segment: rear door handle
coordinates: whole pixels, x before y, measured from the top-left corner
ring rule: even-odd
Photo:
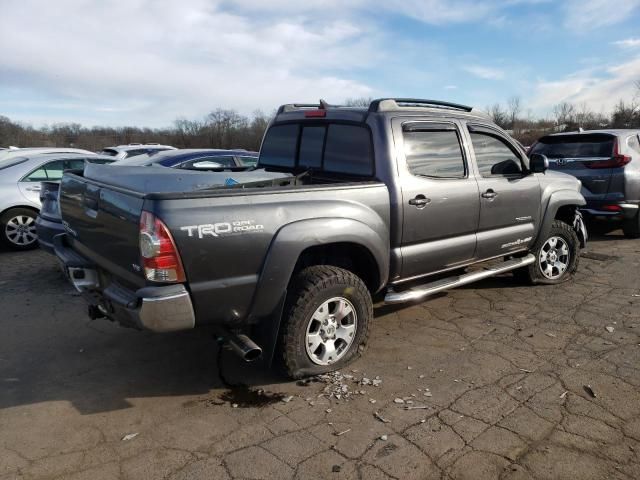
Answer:
[[[492,189],[488,189],[488,190],[480,195],[484,198],[491,199],[495,198],[498,194]]]
[[[411,205],[418,207],[416,208],[423,208],[431,202],[431,199],[430,199],[425,196],[421,194],[420,194],[415,197],[411,199],[407,202]]]

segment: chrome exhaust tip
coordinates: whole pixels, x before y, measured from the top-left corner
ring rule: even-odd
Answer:
[[[262,356],[262,349],[246,335],[242,334],[230,334],[228,337],[228,343],[234,353],[235,353],[248,363],[256,360]]]

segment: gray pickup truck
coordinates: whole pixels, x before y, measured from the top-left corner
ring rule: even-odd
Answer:
[[[547,158],[537,154],[529,160],[517,143],[482,114],[460,104],[415,99],[379,99],[366,108],[292,104],[281,106],[265,133],[257,166],[284,176],[246,184],[239,175],[232,186],[208,186],[202,173],[131,167],[88,165],[83,172],[65,173],[61,186],[60,205],[66,233],[54,238],[55,251],[74,286],[88,299],[91,318],[106,317],[128,326],[162,332],[212,325],[225,331],[233,349],[248,361],[261,357],[270,365],[275,353],[293,379],[340,368],[361,354],[366,344],[373,314],[373,299],[394,303],[417,301],[435,293],[509,271],[534,283],[554,284],[569,279],[577,269],[579,249],[585,246],[586,234],[578,208],[585,204],[577,178],[547,170]]]

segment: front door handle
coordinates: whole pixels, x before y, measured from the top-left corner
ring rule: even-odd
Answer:
[[[416,208],[423,208],[431,202],[431,199],[430,199],[425,196],[421,194],[420,194],[415,197],[411,199],[407,202],[411,205],[418,207]]]
[[[491,199],[495,198],[498,194],[492,189],[488,189],[488,190],[480,195],[484,198]]]

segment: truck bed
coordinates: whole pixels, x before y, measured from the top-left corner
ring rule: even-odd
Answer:
[[[112,284],[133,291],[152,285],[142,274],[139,246],[139,223],[142,210],[151,212],[166,224],[177,246],[187,277],[186,284],[192,299],[198,323],[239,323],[247,320],[260,276],[273,241],[285,227],[305,220],[326,218],[347,219],[363,224],[376,233],[387,248],[389,241],[389,197],[386,185],[373,181],[354,182],[349,179],[283,177],[283,186],[269,180],[226,186],[213,184],[213,179],[219,179],[219,173],[186,172],[144,167],[105,167],[90,165],[83,174],[65,174],[61,186],[60,206],[69,242],[74,250],[98,266],[102,289]],[[328,242],[334,241],[334,231],[306,230],[303,235]]]

